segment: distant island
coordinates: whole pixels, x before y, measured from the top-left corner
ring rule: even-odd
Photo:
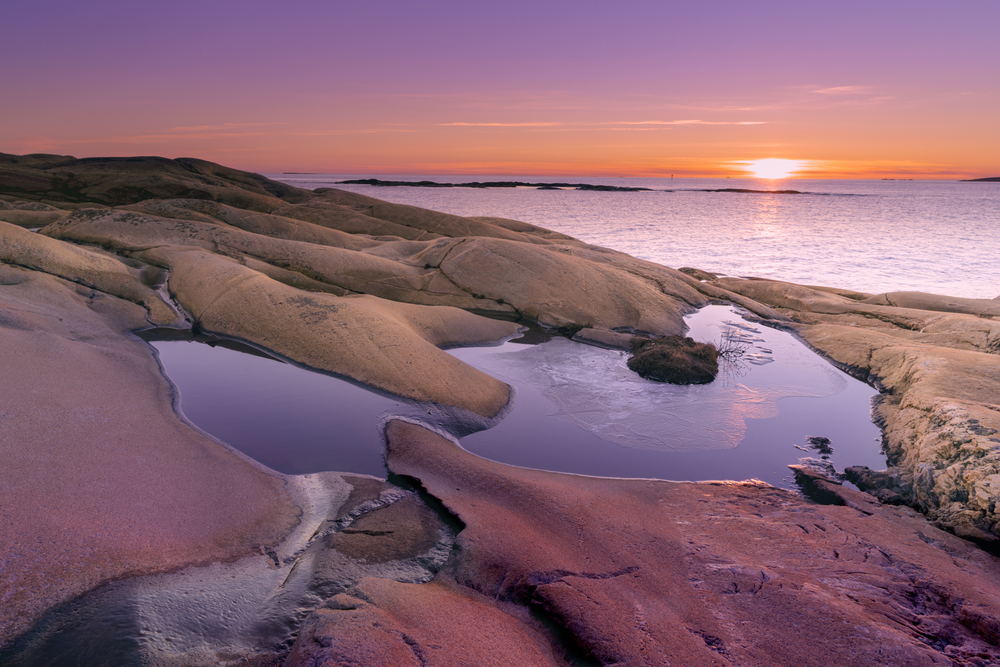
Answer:
[[[514,181],[473,182],[456,184],[450,183],[439,183],[431,181],[387,181],[376,179],[355,179],[336,182],[339,184],[346,184],[367,185],[383,187],[395,186],[400,187],[421,187],[444,188],[464,187],[473,188],[501,188],[534,187],[538,189],[549,190],[568,188],[586,191],[617,192],[630,191],[652,191],[652,188],[565,183],[534,183]]]
[[[805,192],[794,190],[762,190],[738,188],[723,188],[719,189],[703,189],[698,191],[705,192],[721,192],[744,193],[780,194],[811,194]]]
[[[961,182],[1000,182],[1000,175],[995,177],[988,177],[973,179],[962,179]]]

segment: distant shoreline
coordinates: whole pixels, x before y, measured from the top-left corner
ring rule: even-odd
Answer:
[[[440,183],[426,180],[418,181],[386,181],[373,178],[369,179],[355,179],[339,181],[334,184],[365,185],[380,187],[414,187],[453,188],[460,187],[486,189],[491,188],[504,188],[533,187],[537,189],[552,190],[572,188],[576,190],[589,191],[629,192],[634,191],[654,191],[650,188],[586,184],[582,183],[536,183],[516,181],[502,181],[455,183]]]

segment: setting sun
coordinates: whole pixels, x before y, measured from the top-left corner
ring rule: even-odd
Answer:
[[[802,162],[797,160],[782,159],[776,158],[767,158],[748,162],[747,167],[757,178],[768,179],[782,179],[787,177],[799,170],[802,166]]]

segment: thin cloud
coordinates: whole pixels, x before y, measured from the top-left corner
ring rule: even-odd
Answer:
[[[407,133],[415,133],[424,132],[424,130],[392,127],[393,128],[377,128],[350,130],[318,131],[310,132],[294,132],[288,133],[288,136],[346,136],[372,134]]]
[[[815,90],[811,92],[819,94],[832,95],[857,94],[865,94],[871,91],[871,87],[865,86],[840,86]]]
[[[604,123],[607,125],[761,125],[767,123],[764,121],[711,121],[691,119],[687,120],[657,121],[630,121],[610,123]]]
[[[514,123],[492,122],[461,122],[439,123],[438,127],[491,127],[514,128],[538,128],[555,129],[561,131],[627,130],[638,131],[640,126],[652,126],[641,129],[654,129],[658,126],[724,125],[763,125],[766,121],[712,121],[692,119],[675,120],[621,121],[587,123],[583,122],[574,123],[554,122],[520,122]]]
[[[199,139],[240,138],[265,136],[265,133],[257,132],[248,133],[222,132],[191,132],[187,133],[145,134],[119,136],[101,137],[91,139],[65,140],[59,141],[58,144],[73,145],[108,144],[125,144],[140,143],[150,141],[154,142],[188,138]]]
[[[465,122],[453,122],[449,123],[439,123],[438,126],[448,127],[446,126],[491,127],[550,127],[564,125],[564,123],[548,122],[535,122],[513,123],[487,123]]]
[[[282,125],[287,125],[289,123],[269,122],[267,123],[225,123],[213,125],[206,125],[186,127],[175,127],[164,131],[167,132],[179,132],[183,133],[190,132],[200,132],[209,131],[230,130],[235,128],[273,126]]]

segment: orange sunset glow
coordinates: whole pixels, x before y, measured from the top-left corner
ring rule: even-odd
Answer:
[[[777,158],[766,158],[748,162],[747,167],[753,175],[757,178],[774,180],[787,178],[795,174],[803,165],[803,161]]]
[[[794,16],[772,4],[747,14],[735,3],[733,16],[708,8],[642,3],[641,11],[588,11],[560,2],[493,7],[444,2],[431,6],[303,5],[304,13],[239,10],[234,17],[224,5],[191,5],[198,22],[161,4],[119,12],[107,3],[91,7],[58,1],[59,12],[20,5],[5,18],[11,33],[0,43],[4,97],[0,127],[0,152],[69,154],[79,157],[141,155],[194,156],[249,170],[384,174],[527,174],[621,176],[809,178],[968,178],[1000,174],[1000,130],[995,120],[1000,98],[995,67],[997,4],[976,2],[961,13],[909,12],[865,5],[861,23],[841,6],[815,6]],[[764,176],[758,161],[808,156],[808,163]],[[331,41],[329,26],[345,27]]]

